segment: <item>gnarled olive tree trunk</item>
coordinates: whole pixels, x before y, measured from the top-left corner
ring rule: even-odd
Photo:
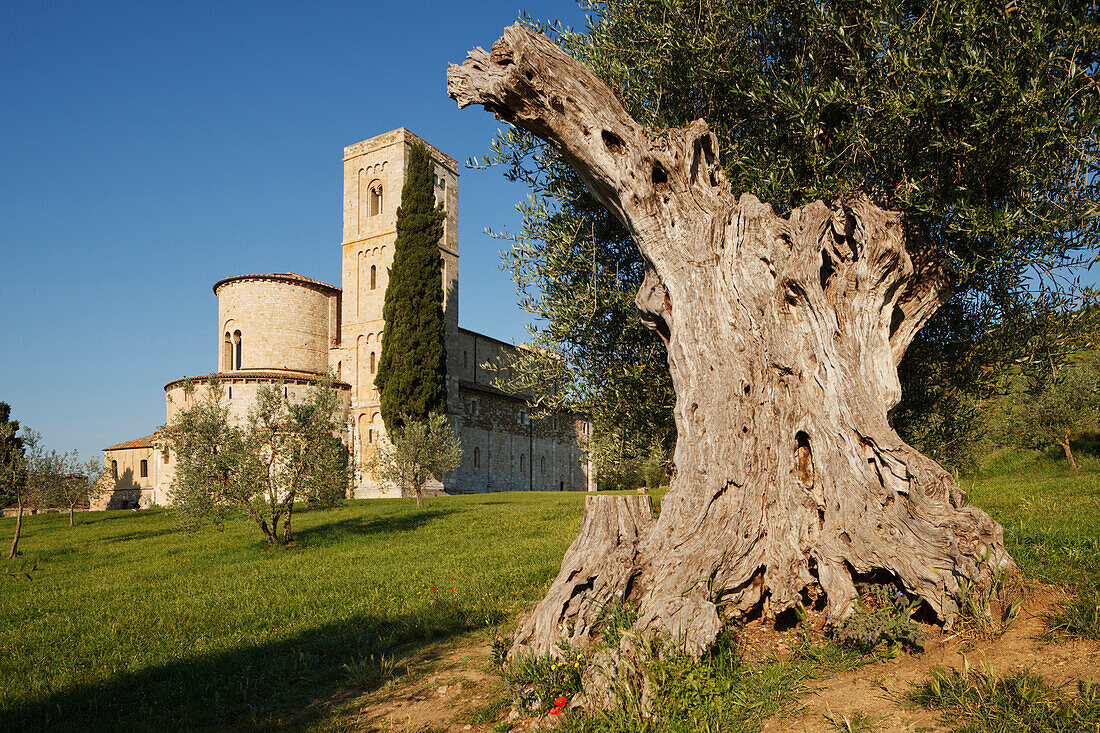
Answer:
[[[882,210],[860,194],[811,204],[782,219],[751,194],[734,195],[720,167],[717,139],[701,119],[686,128],[653,133],[638,125],[603,81],[544,37],[516,23],[487,53],[479,48],[448,72],[448,92],[462,106],[476,104],[548,141],[578,171],[593,194],[623,221],[635,238],[648,270],[636,299],[645,321],[665,341],[677,398],[675,476],[656,522],[625,502],[589,501],[582,530],[545,599],[521,625],[512,652],[552,653],[559,638],[585,642],[605,601],[623,598],[638,608],[637,629],[666,634],[697,656],[720,632],[722,614],[735,616],[760,607],[770,616],[824,593],[829,614],[838,619],[853,609],[855,575],[885,570],[950,624],[957,614],[962,580],[981,578],[985,568],[1009,566],[1000,526],[981,510],[964,505],[967,498],[947,471],[903,442],[887,422],[887,413],[901,398],[896,366],[916,333],[948,296],[946,276],[931,243],[900,213]]]

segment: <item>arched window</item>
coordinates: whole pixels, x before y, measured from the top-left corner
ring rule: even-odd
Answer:
[[[228,386],[228,399],[232,400],[233,396],[232,391],[232,386]]]
[[[377,269],[375,265],[372,265],[370,269],[370,289],[372,290],[376,289],[376,281]]]
[[[367,442],[369,443],[373,443],[373,429],[368,429],[368,437]]]
[[[148,475],[148,465],[147,460],[140,460],[140,476],[145,479]]]
[[[112,476],[115,481],[118,481],[119,476],[118,471],[118,465],[117,460],[112,460],[111,463]]]
[[[238,330],[233,333],[233,344],[234,350],[233,365],[231,368],[238,370],[242,368],[242,336],[241,331]]]
[[[474,453],[473,462],[475,467],[480,467],[480,451],[479,447],[474,447]]]
[[[232,369],[233,357],[233,347],[231,334],[227,331],[224,336],[224,339],[222,353],[222,363],[221,368],[224,372]]]
[[[336,376],[337,380],[341,379],[342,373],[342,362],[338,361],[336,372]]]
[[[375,352],[370,352],[370,373],[373,374],[375,373]]]
[[[381,182],[375,182],[371,184],[369,192],[369,208],[370,216],[374,216],[380,214],[382,210],[383,200],[383,188]]]

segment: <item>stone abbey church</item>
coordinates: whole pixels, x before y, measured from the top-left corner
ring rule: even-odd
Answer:
[[[217,373],[233,417],[243,421],[260,385],[281,384],[290,396],[299,396],[329,373],[336,375],[336,387],[346,398],[347,414],[345,439],[357,466],[385,434],[374,379],[384,327],[381,311],[396,238],[396,217],[411,145],[424,142],[403,127],[344,148],[342,288],[292,273],[251,274],[224,278],[212,287],[218,299]],[[457,163],[425,142],[435,166],[435,193],[447,213],[439,249],[442,262],[447,362],[447,413],[464,449],[460,467],[446,477],[441,488],[450,493],[532,490],[595,490],[595,475],[580,447],[591,425],[578,415],[562,413],[539,420],[530,419],[524,398],[495,388],[486,365],[498,362],[517,347],[459,326],[458,312]],[[105,448],[105,460],[115,479],[115,491],[108,501],[110,508],[167,504],[175,465],[172,453],[155,434]],[[216,374],[190,378],[195,391],[185,393],[183,378],[165,385],[168,423]],[[356,498],[395,496],[394,490],[375,481],[361,469],[357,470],[353,492]]]

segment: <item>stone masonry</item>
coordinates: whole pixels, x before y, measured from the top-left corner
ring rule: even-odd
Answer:
[[[259,384],[281,384],[288,394],[301,394],[330,372],[346,400],[347,426],[344,438],[359,466],[385,436],[374,379],[384,328],[382,309],[396,233],[396,215],[411,146],[423,140],[402,128],[344,148],[342,289],[289,272],[228,277],[213,285],[219,304],[217,373],[172,381],[165,386],[167,423],[216,376],[226,390],[233,419],[244,420]],[[425,142],[435,164],[436,197],[447,213],[439,252],[442,260],[447,361],[448,416],[463,446],[462,465],[434,489],[454,493],[517,490],[595,490],[595,477],[582,449],[591,425],[579,415],[564,412],[538,421],[530,419],[525,398],[495,389],[486,366],[506,358],[514,346],[458,326],[458,164],[448,156]],[[105,449],[106,466],[125,465],[129,471],[118,475],[112,506],[169,502],[174,463],[171,453],[154,435]],[[358,498],[393,495],[391,490],[358,469],[353,494]],[[141,460],[154,467],[137,480]]]

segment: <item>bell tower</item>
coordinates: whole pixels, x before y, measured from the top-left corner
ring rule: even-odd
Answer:
[[[344,148],[344,160],[342,269],[343,296],[340,341],[332,348],[331,365],[338,378],[353,385],[351,413],[357,438],[356,452],[368,451],[384,431],[374,379],[380,354],[384,323],[382,313],[389,270],[393,260],[397,212],[406,175],[410,148],[417,143],[424,144],[434,164],[433,181],[437,203],[442,203],[446,213],[443,236],[439,244],[444,290],[445,342],[455,344],[458,326],[458,244],[457,239],[458,167],[455,161],[405,128],[400,128]]]

